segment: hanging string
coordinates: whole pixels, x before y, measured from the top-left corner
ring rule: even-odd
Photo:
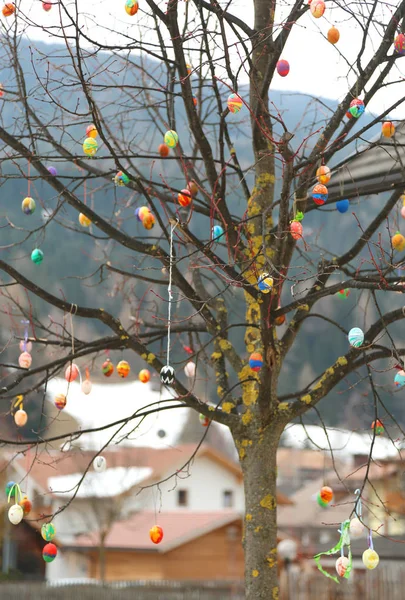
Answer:
[[[372,535],[372,531],[370,528],[368,536],[368,545],[371,550],[374,550],[373,545]]]
[[[354,511],[356,516],[361,520],[362,514],[362,506],[361,495],[361,491],[362,490],[358,489],[355,492],[356,499],[355,502],[355,506]]]
[[[22,323],[25,327],[24,328],[24,334],[23,351],[26,351],[27,349],[28,335],[28,327],[30,323],[30,321],[28,320],[21,320],[21,325]]]
[[[29,159],[28,161],[28,173],[27,177],[28,181],[28,187],[27,196],[30,197],[30,166],[31,164]]]
[[[170,364],[170,350],[171,318],[171,307],[173,298],[172,291],[172,277],[173,255],[173,243],[174,231],[178,224],[178,220],[174,225],[171,225],[170,239],[169,272],[168,297],[168,319],[167,342],[167,356],[166,363],[168,367]]]

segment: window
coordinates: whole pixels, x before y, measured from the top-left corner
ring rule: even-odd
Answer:
[[[178,506],[182,506],[184,507],[188,506],[188,492],[189,491],[180,489],[181,490],[178,490],[177,502]]]
[[[225,508],[229,508],[233,507],[233,491],[229,490],[225,490],[224,492],[223,490],[223,507]]]

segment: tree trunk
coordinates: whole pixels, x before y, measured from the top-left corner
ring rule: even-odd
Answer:
[[[271,425],[264,429],[254,428],[255,433],[252,437],[252,428],[245,432],[244,436],[234,433],[235,442],[238,449],[244,479],[245,505],[244,538],[246,600],[279,600],[279,594],[277,564],[277,532],[276,487],[277,470],[276,465],[276,456],[278,444],[281,433],[280,427]]]

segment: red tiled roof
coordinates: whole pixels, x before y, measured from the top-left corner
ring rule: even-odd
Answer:
[[[127,520],[114,523],[105,541],[106,548],[146,551],[153,551],[163,553],[219,528],[237,521],[241,521],[241,516],[237,511],[231,510],[204,512],[199,512],[183,510],[168,512],[162,512],[156,515],[154,511],[142,511],[134,514]],[[74,548],[93,548],[99,545],[98,531],[93,533],[79,536],[74,543]],[[163,528],[164,536],[162,541],[158,546],[152,543],[149,536],[149,529],[156,524]]]

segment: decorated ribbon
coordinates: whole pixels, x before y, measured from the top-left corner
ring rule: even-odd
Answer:
[[[8,494],[8,503],[10,503],[10,500],[13,494],[13,490],[15,490],[15,504],[18,504],[18,496],[20,500],[19,501],[21,502],[23,496],[19,485],[16,482],[10,489],[9,493]]]
[[[372,536],[372,531],[373,530],[369,529],[368,538],[368,545],[369,549],[374,550]]]
[[[361,495],[361,491],[362,490],[359,489],[355,490],[355,495],[356,497],[354,511],[356,516],[361,520],[362,514],[362,506]]]
[[[338,578],[325,571],[320,564],[320,560],[321,556],[328,556],[336,554],[340,552],[343,557],[344,553],[344,547],[347,546],[348,548],[348,558],[349,562],[346,570],[343,576],[344,578],[348,579],[350,575],[352,568],[352,555],[350,543],[350,536],[349,534],[350,520],[348,519],[342,523],[340,531],[338,530],[340,534],[340,538],[337,544],[332,548],[326,552],[322,552],[314,556],[315,562],[319,571],[327,577],[333,580],[337,583],[339,583]]]
[[[26,351],[27,347],[28,335],[28,327],[30,323],[30,321],[28,320],[21,320],[21,324],[25,325],[24,326],[24,336],[23,351]]]

